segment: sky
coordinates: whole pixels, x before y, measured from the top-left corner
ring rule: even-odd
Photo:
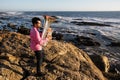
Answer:
[[[120,11],[120,0],[0,0],[0,11]]]

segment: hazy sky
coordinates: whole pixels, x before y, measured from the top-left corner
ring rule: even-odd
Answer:
[[[120,0],[0,0],[0,11],[120,11]]]

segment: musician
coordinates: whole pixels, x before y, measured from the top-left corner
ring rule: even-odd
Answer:
[[[41,21],[38,17],[34,17],[33,19],[32,17],[32,21],[33,27],[31,28],[30,35],[30,41],[31,39],[30,44],[31,49],[35,52],[35,54],[37,61],[37,67],[36,65],[37,69],[36,67],[37,75],[38,76],[42,76],[42,75],[40,67],[43,61],[43,54],[42,45],[43,47],[46,43],[52,39],[52,36],[46,35],[48,36],[44,39],[42,39],[42,33],[39,32],[39,28],[41,27]],[[51,27],[50,29],[49,27],[48,32],[51,31]]]

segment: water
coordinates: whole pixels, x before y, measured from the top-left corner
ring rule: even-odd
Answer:
[[[29,15],[29,14],[32,15],[49,15],[54,16],[52,15],[57,16],[71,17],[93,17],[106,18],[116,18],[120,19],[120,12],[118,11],[119,12],[112,11],[114,12],[110,11],[112,12],[108,11],[110,12],[74,12],[70,11],[66,12],[61,12],[57,11],[59,12],[24,12],[24,14]]]
[[[101,34],[108,36],[111,36],[117,39],[120,39],[120,14],[119,10],[118,12],[111,11],[107,12],[71,12],[73,11],[65,12],[37,12],[39,11],[35,12],[36,11],[32,12],[0,12],[0,29],[3,29],[3,26],[7,25],[9,23],[13,23],[19,27],[21,25],[23,25],[27,27],[27,28],[31,28],[32,26],[31,19],[34,17],[38,17],[42,19],[42,24],[44,20],[43,19],[43,15],[47,15],[56,16],[59,18],[60,18],[59,23],[53,23],[52,25],[53,29],[58,31],[61,32],[67,29],[68,30],[76,32],[76,34],[79,34],[81,31],[86,30],[95,30],[101,32]],[[106,26],[102,27],[97,25],[96,26],[86,25],[81,25],[81,26],[70,23],[73,21],[80,22],[90,22],[97,23],[108,24],[112,26],[113,27]]]
[[[0,12],[0,29],[3,29],[4,26],[7,26],[8,23],[12,23],[16,25],[16,27],[18,27],[22,25],[26,26],[27,28],[31,28],[32,26],[31,19],[34,17],[38,17],[42,20],[43,26],[44,24],[44,20],[43,15],[57,16],[59,22],[58,23],[54,23],[51,25],[54,31],[60,32],[61,33],[65,35],[64,38],[70,39],[74,39],[74,36],[71,35],[76,35],[89,37],[98,41],[101,45],[97,50],[100,49],[98,50],[102,49],[104,54],[108,55],[108,53],[111,54],[116,54],[115,58],[114,59],[118,61],[120,60],[119,58],[120,56],[120,47],[115,48],[117,47],[107,48],[109,47],[105,46],[111,43],[111,41],[116,41],[120,42],[120,13],[119,11],[103,12],[37,12],[39,11],[35,12],[36,11],[32,12]],[[77,25],[74,23],[70,23],[73,22],[73,21],[79,23],[81,22],[94,23],[94,25],[89,24],[85,25]],[[91,48],[87,47],[86,50],[88,49],[90,53],[94,53],[95,50],[92,47],[92,51]],[[96,24],[105,24],[105,26],[100,26]],[[95,34],[97,35],[92,35],[89,33]],[[105,49],[108,52],[104,52]],[[109,25],[111,26],[106,26]],[[8,29],[10,29],[9,27]]]

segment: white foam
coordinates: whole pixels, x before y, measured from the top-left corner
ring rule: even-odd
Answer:
[[[23,12],[18,12],[14,11],[5,12],[8,13],[6,14],[10,16],[19,15],[23,14]]]

